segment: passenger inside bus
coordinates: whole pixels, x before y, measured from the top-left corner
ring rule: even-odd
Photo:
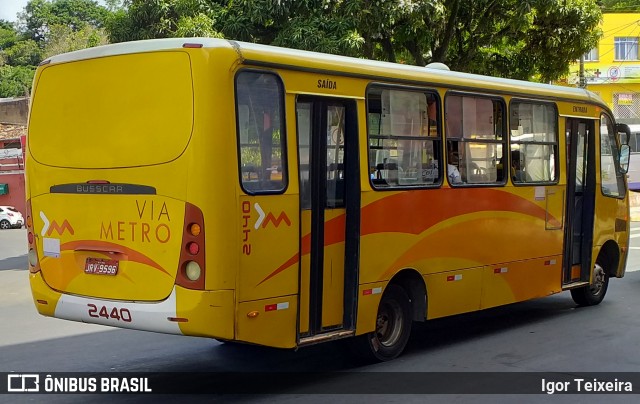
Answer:
[[[511,153],[511,174],[513,182],[531,182],[531,178],[522,168],[520,157],[520,150],[513,150]]]
[[[462,183],[462,179],[461,175],[457,166],[459,163],[458,153],[450,147],[448,149],[447,171],[447,175],[451,184],[458,184]]]

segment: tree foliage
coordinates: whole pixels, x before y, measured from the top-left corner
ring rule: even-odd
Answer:
[[[109,36],[113,42],[175,36],[215,35],[238,40],[397,62],[424,65],[433,61],[446,63],[455,70],[526,79],[552,80],[564,74],[570,62],[593,47],[599,36],[598,25],[601,15],[595,0],[480,0],[472,2],[456,0],[176,0],[129,0],[128,9],[119,12],[108,23]]]
[[[108,10],[93,0],[30,0],[27,4],[23,12],[19,14],[19,21],[26,36],[38,42],[45,40],[51,26],[56,25],[62,25],[70,27],[74,32],[82,29],[87,25],[99,28],[103,26],[109,14]]]
[[[421,0],[106,0],[106,8],[93,0],[29,0],[16,25],[0,20],[0,66],[34,66],[43,58],[54,54],[106,43],[107,39],[116,42],[156,38],[201,36],[217,37],[424,66],[431,62],[447,63],[453,70],[523,79],[549,81],[565,74],[570,63],[595,46],[600,34],[598,26],[602,14],[597,0]],[[603,0],[603,7],[620,9],[632,7],[635,1]],[[11,71],[12,76],[23,74],[25,70]]]
[[[601,0],[603,11],[609,12],[626,13],[632,12],[636,12],[640,11],[640,3],[636,0]]]
[[[24,40],[22,41],[18,41],[12,46],[3,51],[6,63],[13,66],[35,66],[42,60],[41,51],[36,42],[32,40]]]
[[[56,54],[108,43],[107,37],[102,27],[111,12],[93,0],[29,0],[23,12],[19,14],[19,22],[15,24],[0,20],[0,63],[1,71],[0,97],[22,96],[29,93],[36,67],[44,58]],[[109,6],[114,10],[120,9],[121,0],[109,0]]]
[[[0,67],[0,97],[18,97],[27,95],[30,93],[35,67],[29,66],[15,66],[5,65]]]
[[[0,51],[5,50],[15,45],[19,40],[19,36],[16,30],[10,25],[6,25],[0,24]]]
[[[59,54],[73,51],[108,44],[108,39],[104,30],[87,25],[81,29],[74,31],[71,27],[62,25],[52,25],[45,45],[43,51],[43,58],[47,58]]]
[[[134,0],[126,3],[128,7],[124,10],[120,10],[112,14],[107,21],[107,31],[112,42],[119,42],[157,38],[193,36],[203,36],[222,37],[221,33],[215,30],[216,19],[223,7],[216,2],[200,0]]]
[[[554,80],[566,73],[570,63],[595,46],[601,34],[598,27],[601,17],[601,13],[594,0],[570,0],[562,1],[540,0],[482,0],[474,2],[472,7],[462,7],[460,0],[453,0],[449,3],[459,3],[454,19],[452,11],[445,30],[450,30],[452,35],[443,37],[450,40],[450,45],[445,49],[436,47],[434,50],[435,60],[449,63],[453,69],[523,79],[530,79],[535,76],[544,81]]]

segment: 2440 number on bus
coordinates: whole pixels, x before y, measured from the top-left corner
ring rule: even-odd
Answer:
[[[88,310],[88,314],[90,317],[97,318],[113,319],[113,320],[125,322],[131,322],[132,320],[131,314],[129,310],[125,308],[121,308],[115,307],[109,309],[105,306],[97,306],[94,304],[87,304]]]

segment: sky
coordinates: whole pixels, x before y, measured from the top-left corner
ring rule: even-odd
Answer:
[[[22,11],[27,4],[28,0],[0,0],[0,19],[7,20],[13,22],[17,21],[17,13]]]
[[[17,13],[22,11],[27,4],[28,0],[0,0],[0,19],[7,20],[13,22],[17,21]],[[104,4],[104,1],[98,1],[99,3]]]

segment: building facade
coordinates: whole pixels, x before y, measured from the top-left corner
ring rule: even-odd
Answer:
[[[584,56],[584,74],[586,86],[589,90],[598,94],[611,108],[617,121],[632,124],[640,124],[640,56],[638,43],[640,38],[640,13],[605,13],[601,25],[603,34],[597,46]],[[576,62],[570,66],[570,73],[566,81],[567,85],[579,85],[580,62]]]
[[[25,189],[24,166],[24,144],[26,140],[28,108],[28,98],[19,98],[17,99],[0,99],[0,205],[6,205],[13,206],[26,216]]]

